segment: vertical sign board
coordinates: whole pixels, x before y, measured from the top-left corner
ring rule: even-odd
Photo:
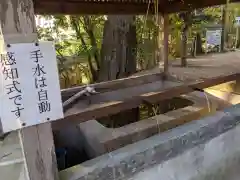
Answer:
[[[42,42],[40,43],[32,43],[12,44],[5,48],[5,51],[1,52],[0,57],[0,115],[2,127],[4,133],[25,127],[35,125],[49,121],[63,118],[63,113],[60,89],[57,65],[54,44],[51,42]]]
[[[212,45],[216,45],[214,46],[218,45],[221,45],[221,34],[222,30],[220,29],[216,29],[218,30],[207,30],[206,33],[206,38],[207,44]]]
[[[238,28],[240,25],[240,17],[236,17],[235,20],[235,24]]]

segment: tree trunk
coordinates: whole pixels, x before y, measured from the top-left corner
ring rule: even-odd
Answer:
[[[222,27],[221,42],[221,52],[223,52],[225,48],[225,45],[227,41],[227,32],[226,27],[227,23],[228,11],[227,13],[228,9],[228,5],[229,1],[228,3],[229,0],[227,0],[226,5],[223,6],[222,13]]]
[[[192,57],[194,57],[195,59],[196,55],[196,36],[195,38],[194,36],[193,41],[191,45],[191,52],[190,52]]]
[[[201,34],[199,33],[197,33],[196,38],[196,54],[198,55],[203,53],[202,44]]]
[[[155,52],[155,58],[156,64],[157,62],[160,66],[160,62],[164,60],[162,59],[163,49],[163,27],[162,29],[163,25],[163,19],[161,15],[157,15],[159,16],[158,19],[158,27],[156,28],[156,32],[155,36],[158,38],[154,38],[155,44],[156,45]]]
[[[119,16],[109,16],[107,21],[105,23],[102,46],[101,51],[101,55],[100,72],[99,81],[113,80],[131,75],[131,74],[136,72],[136,51],[137,45],[136,32],[136,28],[134,24],[135,20],[135,17],[130,15],[121,15]]]
[[[104,29],[103,40],[101,51],[101,58],[99,75],[99,81],[103,81],[112,80],[120,78],[126,77],[136,72],[136,53],[137,43],[135,21],[135,16],[129,15],[114,15],[108,16],[108,20],[105,23]],[[104,122],[110,123],[119,126],[137,121],[139,116],[138,107],[134,109],[130,110],[118,114],[109,118],[104,118]]]
[[[186,27],[184,27],[182,33],[182,45],[181,60],[181,65],[182,67],[186,67],[187,65],[187,34],[188,28]]]

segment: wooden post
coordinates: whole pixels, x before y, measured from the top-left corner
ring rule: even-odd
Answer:
[[[158,62],[159,60],[159,65],[161,68],[161,59],[164,63],[164,75],[167,75],[168,73],[168,47],[169,29],[168,25],[169,23],[168,14],[159,15],[161,14],[159,14],[157,18],[157,32],[158,30],[157,37],[157,57],[156,55]]]
[[[19,136],[24,156],[27,174],[29,180],[58,180],[58,175],[53,136],[50,122],[45,124],[37,125],[38,126],[28,127],[18,131]],[[0,15],[1,29],[2,31],[0,41],[0,48],[7,44],[37,42],[37,35],[35,21],[33,4],[32,0],[0,0]]]
[[[163,17],[163,22],[164,20],[163,25],[164,26],[163,29],[164,33],[163,42],[163,53],[164,69],[164,75],[166,76],[168,73],[168,51],[169,53],[168,49],[169,31],[169,19],[168,14],[164,14]]]
[[[160,63],[159,64],[159,68],[161,68],[161,65],[162,67],[161,61],[163,61],[163,47],[162,49],[163,43],[163,18],[161,14],[159,13],[156,17],[156,25],[157,31],[156,42],[155,57],[156,62]]]
[[[194,39],[194,56],[193,54],[194,58],[197,56],[197,36],[195,36]]]
[[[235,45],[235,49],[237,49],[237,47],[239,39],[239,26],[237,24],[236,29],[236,34]]]
[[[229,0],[226,0],[226,4],[222,6],[222,27],[221,42],[221,52],[223,52],[225,48],[226,44],[227,36],[228,36],[226,26],[227,21],[228,13]]]

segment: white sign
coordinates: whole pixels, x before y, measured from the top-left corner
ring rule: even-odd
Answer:
[[[240,26],[240,17],[236,17],[235,20],[235,22],[236,26]]]
[[[5,52],[1,52],[0,57],[0,115],[3,132],[7,132],[25,127],[63,118],[63,113],[60,89],[56,57],[55,48],[53,42],[43,42],[38,44],[33,43],[13,44],[6,48]]]
[[[207,30],[206,32],[206,36],[207,44],[214,45],[221,45],[221,31],[223,30],[219,30],[220,29],[216,30]]]

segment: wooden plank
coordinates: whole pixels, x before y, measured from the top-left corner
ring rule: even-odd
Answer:
[[[58,180],[56,159],[54,147],[52,131],[51,124],[48,123],[35,126],[24,128],[18,131],[21,143],[25,161],[27,174],[30,180]],[[34,13],[33,4],[32,0],[1,0],[0,5],[1,12],[0,13],[1,18],[0,19],[2,32],[1,41],[1,47],[5,46],[6,44],[26,42],[37,42],[37,36]]]
[[[148,84],[140,85],[128,88],[123,89],[119,89],[115,91],[108,92],[102,93],[92,96],[89,97],[85,99],[81,99],[78,104],[77,104],[65,113],[65,117],[69,117],[69,119],[70,123],[74,121],[77,123],[79,121],[84,121],[89,120],[89,116],[90,117],[95,120],[95,117],[101,117],[105,116],[110,113],[109,112],[109,111],[113,114],[136,107],[140,104],[141,104],[141,100],[140,95],[149,92],[154,92],[160,90],[158,89],[168,88],[176,86],[175,82],[154,81],[154,82]],[[53,122],[53,127],[55,130],[56,126],[63,124],[59,121],[60,122]],[[80,120],[77,115],[75,119],[74,113],[75,114],[77,113],[81,113],[82,117],[81,115]],[[96,111],[95,112],[96,108],[100,108],[100,111]]]
[[[147,102],[151,103],[158,102],[165,99],[169,99],[177,96],[195,91],[197,88],[202,89],[213,86],[219,84],[235,80],[239,77],[239,74],[231,74],[231,75],[216,77],[188,83],[186,84],[179,85],[175,87],[165,89],[161,89],[158,91],[153,92],[149,91],[140,95],[133,96],[133,97],[121,100],[120,98],[112,101],[109,100],[104,103],[100,100],[101,101],[95,101],[93,105],[89,106],[85,105],[85,107],[75,108],[70,114],[69,112],[65,114],[65,118],[61,120],[52,122],[53,129],[60,129],[69,125],[78,124],[82,122],[87,121],[91,119],[95,119],[115,114],[122,111],[137,107],[142,103]],[[117,93],[111,97],[116,97],[121,96],[121,90]]]
[[[239,77],[239,74],[232,74],[230,75],[222,76],[206,79],[201,80],[194,82],[187,83],[181,86],[177,86],[173,88],[170,89],[157,92],[150,93],[142,95],[144,101],[146,101],[150,103],[153,103],[160,100],[165,99],[171,98],[179,95],[188,93],[194,91],[198,90],[202,90],[209,87],[227,82],[235,80]]]
[[[161,80],[162,76],[162,73],[156,73],[152,74],[137,76],[133,76],[128,78],[124,78],[116,80],[103,82],[99,83],[91,84],[90,86],[94,88],[96,91],[101,93],[104,92],[112,91],[114,90],[127,88],[139,85]],[[66,100],[75,94],[85,89],[88,86],[80,86],[72,88],[61,90],[62,98],[64,101]]]

